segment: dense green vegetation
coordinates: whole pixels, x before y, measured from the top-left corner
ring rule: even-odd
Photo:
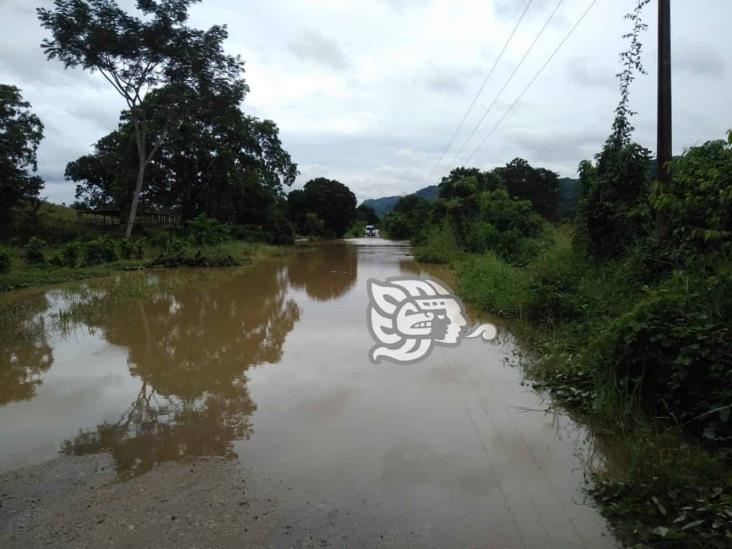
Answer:
[[[732,132],[728,141],[713,141],[690,149],[671,163],[672,182],[667,185],[649,179],[646,156],[635,145],[622,143],[620,152],[604,150],[595,161],[582,164],[582,195],[575,224],[555,225],[535,212],[529,201],[513,197],[500,185],[492,190],[475,175],[452,175],[443,182],[440,199],[432,206],[412,197],[402,201],[384,221],[388,230],[413,239],[418,260],[449,263],[457,272],[459,291],[467,300],[492,313],[517,320],[536,351],[528,369],[533,380],[592,425],[617,462],[596,480],[593,491],[625,542],[685,547],[692,542],[704,547],[727,546],[732,539],[732,476],[728,473],[732,449],[732,268],[729,255],[732,248]],[[636,176],[637,190],[632,198],[613,191],[614,183]],[[605,202],[604,216],[587,205]],[[615,155],[621,159],[615,166],[602,164]],[[637,171],[628,168],[636,161]]]
[[[0,84],[0,156],[0,230],[7,226],[10,221],[13,209],[20,203],[36,198],[43,184],[41,178],[30,174],[37,169],[36,153],[43,136],[43,126],[39,118],[30,111],[30,104],[22,99],[21,91],[15,86]]]
[[[101,233],[93,237],[87,236],[73,239],[62,243],[50,243],[38,237],[33,237],[23,244],[15,241],[0,247],[0,291],[106,275],[122,270],[135,270],[147,268],[165,268],[191,266],[198,267],[216,267],[246,265],[257,257],[287,253],[287,248],[281,249],[268,245],[263,234],[259,240],[244,227],[224,224],[202,214],[187,223],[184,228],[156,231],[148,235],[126,239]]]
[[[632,141],[628,90],[636,72],[641,72],[639,33],[646,27],[639,19],[644,0],[628,18],[633,24],[629,50],[622,55],[621,96],[610,136],[594,160],[580,163],[580,181],[573,223],[557,225],[558,217],[567,217],[567,204],[559,204],[558,177],[518,159],[489,172],[460,167],[441,181],[438,199],[433,205],[413,196],[402,199],[384,219],[383,227],[392,237],[412,239],[418,260],[448,263],[456,270],[460,294],[483,309],[516,320],[516,331],[528,339],[535,352],[526,363],[532,383],[551,392],[558,401],[593,427],[608,459],[590,489],[623,542],[635,546],[691,547],[729,547],[732,537],[732,297],[732,135],[688,149],[668,165],[671,181],[655,181],[650,151]]]

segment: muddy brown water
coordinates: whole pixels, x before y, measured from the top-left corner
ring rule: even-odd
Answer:
[[[400,275],[440,275],[412,261],[407,245],[376,239],[364,239],[329,244],[263,262],[251,268],[134,273],[46,290],[32,290],[0,296],[4,319],[0,319],[0,473],[65,455],[110,454],[118,482],[136,481],[163,463],[194,458],[227,457],[248,473],[250,491],[277,502],[281,524],[272,529],[266,544],[275,546],[614,547],[606,524],[582,490],[593,443],[590,434],[561,413],[545,413],[547,400],[523,384],[520,369],[515,366],[516,341],[502,328],[496,341],[465,340],[457,348],[438,348],[426,359],[413,365],[373,364],[367,356],[373,342],[366,326],[367,280]]]

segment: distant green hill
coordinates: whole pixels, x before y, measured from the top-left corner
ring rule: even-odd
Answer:
[[[373,208],[379,217],[381,217],[392,210],[402,196],[390,196],[375,199],[371,199],[363,201],[363,205]],[[414,193],[412,193],[428,200],[433,200],[437,198],[438,194],[438,185],[432,185],[419,190]]]

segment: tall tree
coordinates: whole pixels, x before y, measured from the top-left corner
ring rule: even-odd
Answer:
[[[345,185],[337,181],[324,178],[316,178],[307,182],[302,190],[292,191],[288,197],[288,204],[290,219],[300,226],[301,231],[305,228],[299,223],[303,222],[307,213],[313,213],[323,220],[326,231],[331,233],[337,237],[341,237],[356,218],[356,198],[352,191]]]
[[[180,109],[178,126],[171,130],[147,170],[148,175],[140,193],[141,205],[179,209],[185,221],[201,213],[231,223],[261,225],[268,229],[285,215],[280,212],[284,198],[283,187],[291,185],[297,174],[297,167],[283,148],[274,122],[244,115],[239,108],[245,90],[235,82],[220,82],[204,92],[199,91],[190,94],[172,93],[166,87],[157,91],[146,101],[166,101],[171,109]],[[77,182],[77,197],[90,205],[114,205],[123,209],[129,204],[135,169],[132,147],[132,123],[126,111],[118,129],[101,139],[95,146],[94,152],[68,164],[66,172],[67,177]]]
[[[511,196],[530,200],[535,210],[543,216],[552,219],[557,218],[557,209],[560,193],[559,174],[543,168],[533,168],[525,159],[515,158],[504,167],[493,170]]]
[[[67,68],[80,66],[87,70],[100,72],[126,103],[133,131],[137,155],[137,174],[129,209],[126,233],[128,237],[133,229],[146,169],[171,130],[177,126],[180,109],[168,108],[166,101],[145,101],[148,94],[165,86],[169,93],[184,94],[189,91],[205,89],[215,82],[239,79],[244,66],[240,58],[224,55],[222,44],[227,37],[226,27],[214,26],[204,32],[186,26],[189,5],[199,0],[137,0],[136,5],[143,17],[132,16],[120,8],[114,0],[54,0],[54,9],[37,8],[41,25],[52,32],[52,38],[43,41],[42,46],[48,58],[61,60]]]
[[[42,178],[30,175],[29,170],[35,172],[37,168],[36,154],[38,146],[43,137],[43,125],[38,117],[30,111],[30,104],[22,99],[21,91],[16,86],[0,84],[0,225],[9,223],[13,207],[21,201],[36,197],[43,185]]]

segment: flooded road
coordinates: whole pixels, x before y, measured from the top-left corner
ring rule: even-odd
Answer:
[[[246,481],[246,497],[274,505],[270,521],[251,545],[282,546],[575,547],[614,547],[604,521],[582,492],[585,459],[590,451],[591,437],[564,415],[541,412],[548,404],[521,382],[521,372],[514,366],[515,342],[504,329],[495,341],[465,340],[457,348],[437,348],[426,360],[410,365],[372,364],[367,356],[373,343],[366,324],[367,280],[422,273],[423,267],[410,260],[407,247],[375,238],[328,244],[283,258],[266,260],[252,268],[134,273],[47,291],[28,291],[0,297],[3,314],[0,365],[0,474],[62,457],[105,456],[113,475],[104,481],[119,486],[142,486],[162,470],[201,458],[224,458],[238,467]]]

